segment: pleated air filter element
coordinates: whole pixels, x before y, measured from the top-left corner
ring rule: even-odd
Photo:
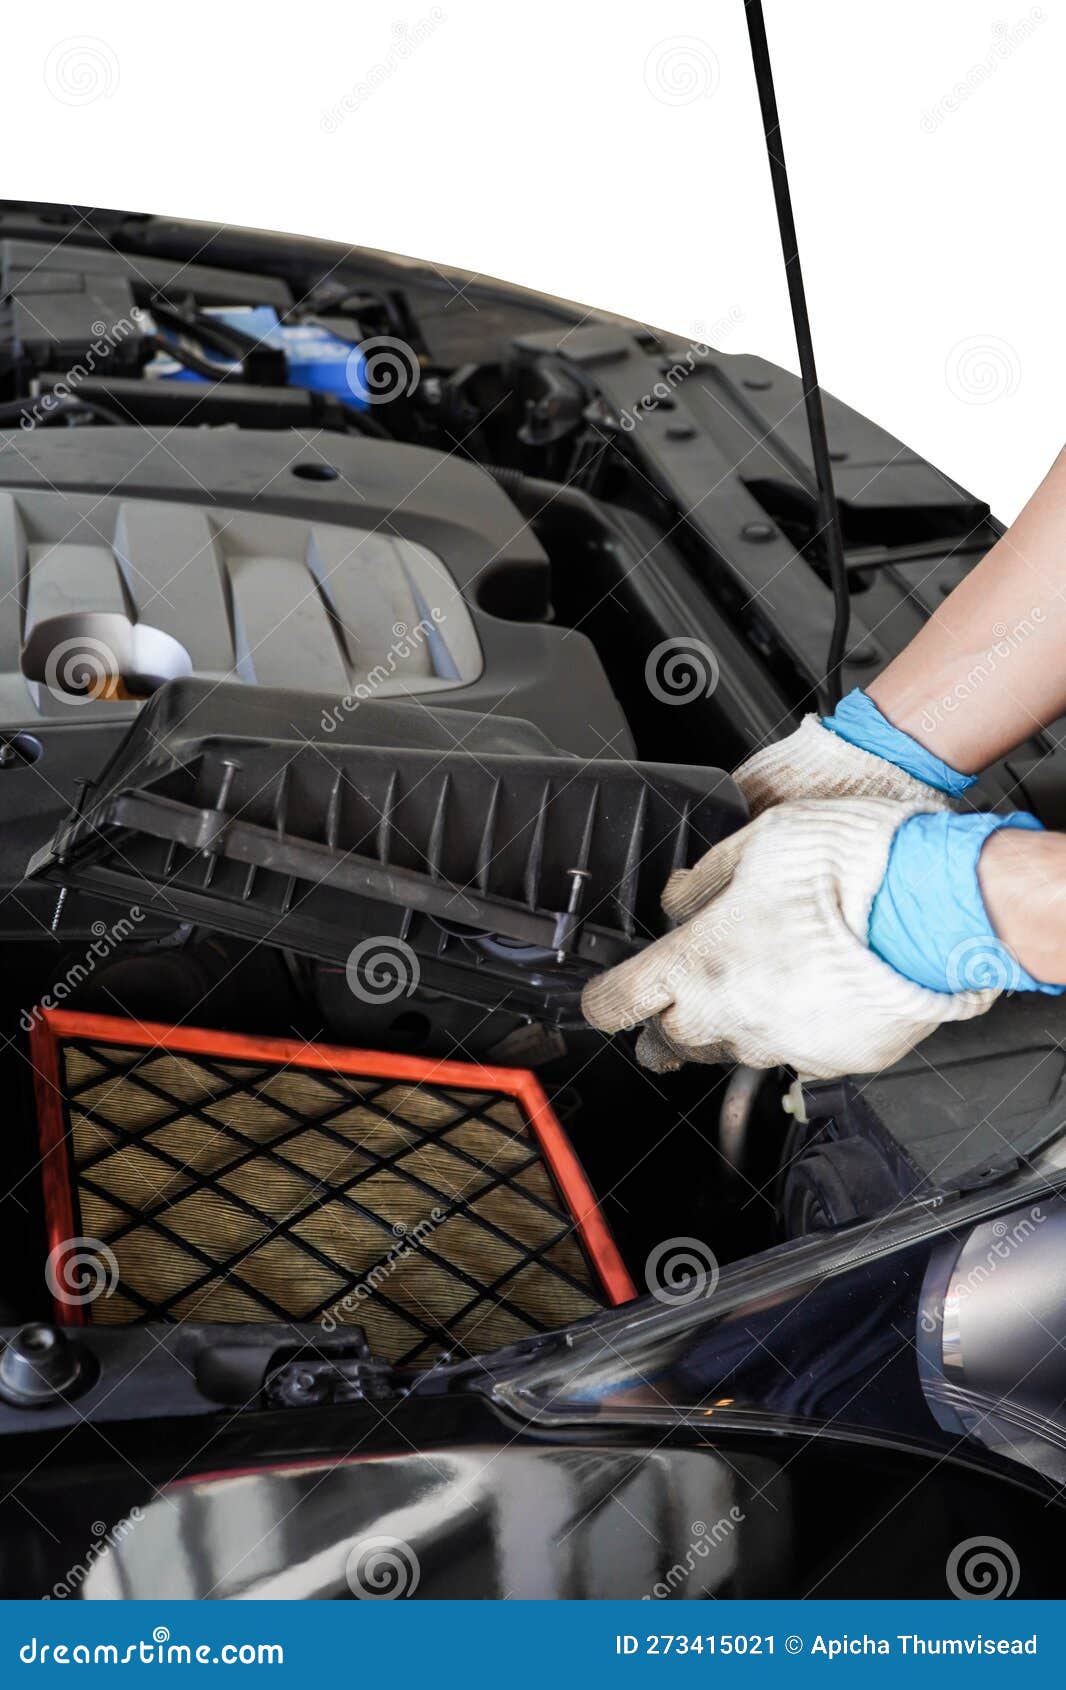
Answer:
[[[531,1073],[48,1011],[32,1033],[53,1292],[61,1322],[122,1324],[147,1319],[236,1322],[325,1321],[362,1326],[375,1356],[397,1365],[422,1364],[444,1350],[477,1353],[561,1326],[636,1295],[576,1156]],[[105,1294],[88,1297],[75,1269],[79,1247],[97,1252]]]

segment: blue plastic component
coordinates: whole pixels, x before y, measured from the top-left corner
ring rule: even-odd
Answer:
[[[905,977],[932,990],[951,993],[994,986],[1010,991],[1029,990],[1059,996],[1066,987],[1035,981],[995,932],[982,899],[977,870],[981,851],[989,835],[1003,826],[1043,832],[1042,824],[1029,813],[1006,814],[938,812],[913,816],[898,829],[892,844],[884,879],[871,908],[867,938],[871,950]]]
[[[278,332],[281,326],[276,308],[268,306],[250,306],[225,309],[208,309],[204,314],[213,317],[225,324],[272,345],[278,345]]]
[[[295,325],[280,329],[288,361],[290,384],[332,394],[349,404],[365,410],[368,404],[364,379],[364,362],[360,353],[348,342],[315,325]]]
[[[832,716],[823,719],[823,726],[858,748],[879,756],[920,780],[951,796],[959,796],[975,783],[976,777],[961,774],[889,722],[862,689],[854,689],[841,700]]]
[[[209,314],[220,322],[254,337],[265,345],[281,349],[286,355],[289,385],[329,394],[358,409],[366,409],[368,404],[363,357],[352,344],[318,325],[282,323],[272,306],[256,306],[213,310]],[[175,379],[205,382],[211,380],[161,353],[148,368],[153,375]],[[204,354],[223,368],[226,364],[211,348]]]

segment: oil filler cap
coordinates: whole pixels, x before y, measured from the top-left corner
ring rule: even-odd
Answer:
[[[62,1330],[45,1324],[35,1323],[22,1328],[11,1338],[0,1353],[0,1395],[9,1402],[22,1406],[43,1406],[71,1392],[78,1384],[82,1371],[78,1348]]]

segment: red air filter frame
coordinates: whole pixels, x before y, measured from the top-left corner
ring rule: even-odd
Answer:
[[[485,1307],[475,1326],[508,1342],[508,1307],[522,1337],[637,1296],[580,1162],[535,1075],[521,1070],[52,1010],[38,1012],[31,1034],[48,1245],[54,1259],[72,1239],[97,1235],[119,1262],[119,1298],[91,1303],[52,1280],[57,1320],[68,1325],[141,1319],[322,1319],[321,1287],[340,1279],[333,1302],[342,1306],[354,1270],[339,1259],[365,1215],[383,1252],[389,1217],[358,1202],[372,1184],[409,1199],[409,1184],[438,1198],[443,1219],[430,1237],[409,1243],[403,1255],[420,1252],[417,1307],[395,1305],[396,1285],[374,1278],[341,1320],[366,1326],[386,1320],[374,1352],[401,1365],[448,1347],[464,1348],[462,1324],[475,1304]],[[131,1203],[128,1175],[135,1161],[161,1170],[162,1189]],[[446,1189],[458,1156],[472,1169],[473,1196]],[[299,1190],[302,1176],[310,1187],[305,1206],[281,1212],[278,1189]],[[303,1114],[302,1096],[319,1097],[329,1090],[336,1100],[320,1116]],[[273,1278],[248,1279],[248,1265],[274,1251]],[[341,1221],[334,1262],[322,1205]],[[413,1319],[420,1339],[408,1356],[397,1334]],[[202,1277],[173,1291],[193,1252]],[[400,1135],[388,1155],[373,1148],[375,1132]],[[123,1281],[133,1250],[122,1245],[141,1233],[135,1274]],[[162,1287],[158,1299],[144,1281],[157,1257]],[[100,1189],[106,1166],[124,1169],[124,1179]],[[458,1310],[456,1285],[474,1292],[474,1301]],[[88,1225],[82,1202],[112,1227]],[[336,1176],[321,1148],[329,1138],[336,1156]],[[524,1286],[526,1301],[516,1310],[514,1286]],[[277,1303],[291,1282],[292,1308]],[[575,1271],[579,1246],[588,1281]],[[317,1163],[306,1148],[312,1135],[318,1147]],[[318,1228],[311,1244],[299,1227]]]

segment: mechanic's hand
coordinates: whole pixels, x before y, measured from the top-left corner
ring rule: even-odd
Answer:
[[[833,715],[823,721],[811,714],[791,736],[752,755],[733,774],[747,801],[752,817],[781,802],[859,797],[882,798],[921,803],[926,809],[953,809],[952,800],[973,784],[972,777],[961,775],[885,719],[866,694],[857,689],[843,699]]]
[[[638,1059],[660,1072],[690,1061],[740,1063],[757,1068],[786,1064],[805,1077],[824,1078],[876,1070],[895,1062],[943,1021],[970,1018],[991,1007],[999,989],[941,992],[912,982],[872,952],[866,943],[871,907],[884,879],[893,837],[908,818],[929,810],[929,804],[874,798],[779,804],[714,848],[692,869],[672,876],[662,898],[667,915],[684,925],[585,987],[581,1008],[590,1024],[610,1033],[647,1021],[637,1045]]]

